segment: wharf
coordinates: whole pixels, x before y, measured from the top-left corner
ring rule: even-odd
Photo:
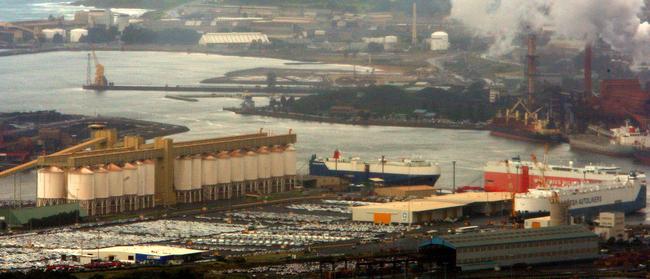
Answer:
[[[270,87],[250,86],[246,87],[240,86],[182,86],[178,85],[174,86],[159,86],[137,85],[110,85],[106,86],[90,85],[84,85],[81,87],[85,90],[104,91],[147,91],[170,92],[204,92],[239,93],[256,93],[279,94],[296,94],[307,95],[319,93],[320,89],[307,87]]]

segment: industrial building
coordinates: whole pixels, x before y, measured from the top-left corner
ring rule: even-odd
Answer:
[[[466,193],[461,193],[437,196],[433,196],[422,199],[398,202],[381,203],[363,206],[352,207],[352,221],[371,222],[382,224],[398,223],[407,224],[413,224],[459,218],[463,216],[480,215],[495,215],[512,209],[510,193],[492,192],[478,193],[468,192]]]
[[[539,264],[597,259],[599,250],[597,235],[581,225],[572,225],[570,226],[558,226],[533,229],[523,229],[503,231],[468,233],[435,237],[420,246],[420,251],[427,260],[440,266],[457,267],[464,271],[469,270],[491,269],[519,264]]]
[[[174,143],[171,139],[157,138],[150,144],[145,144],[141,137],[127,136],[122,143],[117,143],[116,130],[96,126],[90,141],[54,154],[40,157],[35,161],[9,171],[18,171],[39,165],[37,184],[37,207],[77,202],[90,216],[116,213],[179,203],[191,203],[229,199],[244,197],[247,193],[267,194],[292,190],[296,185],[296,151],[292,144],[296,142],[296,134],[290,134],[271,136],[264,133]],[[88,147],[92,150],[82,150]]]
[[[413,186],[403,186],[387,187],[383,187],[375,188],[374,191],[377,195],[382,196],[393,197],[397,198],[416,197],[422,198],[430,196],[435,194],[435,188],[431,186],[425,185],[415,185]]]
[[[24,227],[28,228],[34,226],[38,227],[47,226],[53,224],[69,223],[80,218],[86,217],[86,211],[81,208],[79,204],[73,203],[65,204],[37,207],[13,208],[0,208],[0,228]]]
[[[593,231],[600,236],[604,240],[608,240],[611,238],[626,240],[629,239],[625,231],[625,214],[621,212],[601,212],[597,220],[593,220],[597,224]]]
[[[431,34],[431,37],[429,41],[430,43],[430,50],[434,51],[438,51],[447,50],[449,47],[449,35],[445,32],[439,31]]]
[[[148,245],[144,246],[120,246],[97,249],[87,250],[82,251],[79,260],[81,264],[86,264],[95,261],[117,261],[127,263],[150,264],[178,264],[195,261],[200,259],[202,254],[207,251],[157,245]]]
[[[228,33],[207,33],[203,35],[199,41],[199,45],[210,47],[247,47],[254,43],[265,44],[269,44],[270,42],[268,36],[262,33],[256,32],[239,33],[233,32]]]

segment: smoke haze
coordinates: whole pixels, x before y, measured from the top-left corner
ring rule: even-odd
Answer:
[[[644,0],[493,0],[452,0],[451,18],[458,20],[474,30],[478,34],[494,37],[495,41],[490,48],[489,53],[496,56],[505,54],[513,50],[514,40],[519,34],[528,33],[527,29],[534,30],[539,30],[546,25],[556,31],[552,36],[581,40],[587,43],[600,38],[615,50],[631,54],[637,64],[650,61],[650,23],[642,21],[640,16],[645,6]]]

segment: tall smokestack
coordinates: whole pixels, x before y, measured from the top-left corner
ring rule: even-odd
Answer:
[[[527,77],[528,87],[527,105],[532,109],[535,87],[536,65],[535,60],[536,62],[536,37],[533,33],[528,36],[527,46],[528,44],[527,59]]]
[[[592,95],[592,49],[591,44],[587,44],[585,47],[584,62],[584,91],[583,100],[588,100]]]
[[[412,44],[414,47],[417,43],[417,6],[416,2],[413,2],[412,9]]]

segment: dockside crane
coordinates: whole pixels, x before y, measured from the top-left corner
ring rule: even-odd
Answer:
[[[88,85],[91,85],[99,87],[104,87],[108,85],[108,82],[106,77],[105,76],[105,67],[100,63],[93,46],[91,46],[91,52],[88,56],[88,63],[87,82],[90,82],[90,65],[91,57],[94,64],[95,70],[95,74],[93,83]]]

